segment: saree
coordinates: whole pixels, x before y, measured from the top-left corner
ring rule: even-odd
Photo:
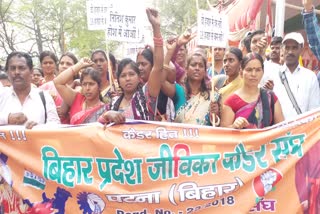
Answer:
[[[210,97],[213,97],[212,101],[219,101],[219,99],[220,95],[216,92],[211,92],[208,97],[208,94],[204,92],[199,92],[198,94],[192,97],[188,100],[180,107],[176,113],[176,117],[174,121],[174,122],[200,125],[204,125],[211,126],[212,124],[210,118],[210,105],[211,101]]]
[[[112,90],[111,86],[108,86],[107,88],[100,92],[100,94],[102,98],[102,102],[106,104],[110,104],[112,100],[111,97],[112,99],[112,92],[111,88]]]
[[[83,110],[82,108],[83,104],[85,101],[85,96],[80,93],[77,93],[73,103],[70,109],[69,116],[70,114],[70,124],[72,125],[76,125],[86,123],[97,122],[98,119],[100,115],[102,115],[105,110],[105,104],[101,104],[89,109]]]
[[[146,83],[146,85],[139,89],[134,93],[129,106],[128,106],[124,108],[120,109],[120,104],[123,98],[123,95],[115,97],[112,99],[114,100],[111,105],[109,109],[116,111],[122,112],[126,119],[145,120],[151,120],[151,121],[155,120],[155,118],[157,107],[157,102],[158,98],[157,97],[153,97],[149,94],[148,85]]]
[[[84,110],[82,110],[73,115],[70,120],[70,124],[73,125],[83,124],[88,123],[97,122],[99,117],[103,114],[105,110],[105,105],[103,104],[101,104],[97,106],[90,109]]]
[[[226,85],[227,79],[225,79],[224,86],[222,86],[219,90],[220,95],[221,93],[221,99],[222,103],[232,94],[237,90],[242,87],[243,83],[242,79],[239,74],[238,77],[231,82]]]
[[[274,123],[273,117],[274,113],[274,105],[277,100],[277,98],[273,92],[264,89],[260,89],[260,94],[257,100],[250,103],[248,103],[243,100],[236,94],[231,95],[225,102],[225,105],[229,106],[234,111],[235,115],[235,119],[239,117],[245,118],[249,122],[249,126],[245,127],[251,129],[262,128],[273,125]]]

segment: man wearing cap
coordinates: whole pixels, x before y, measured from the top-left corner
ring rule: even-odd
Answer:
[[[302,0],[302,3],[304,7],[304,9],[302,12],[304,26],[309,44],[310,48],[319,61],[320,59],[320,27],[319,27],[317,18],[314,10],[314,6],[312,2],[312,0]]]
[[[301,34],[296,32],[292,32],[287,34],[284,38],[282,43],[284,50],[284,64],[278,72],[278,78],[275,78],[274,87],[274,91],[278,97],[281,105],[283,109],[285,109],[284,113],[285,119],[292,119],[296,116],[300,114],[316,108],[320,106],[320,91],[318,82],[315,73],[310,70],[303,67],[299,64],[299,57],[303,49],[304,39]]]

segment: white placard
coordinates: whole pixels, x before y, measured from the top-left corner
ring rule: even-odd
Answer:
[[[138,14],[133,11],[113,10],[112,9],[109,13],[109,17],[107,19],[108,24],[106,30],[106,40],[124,41],[127,42],[139,42],[142,40],[143,30],[143,18],[147,17],[146,16],[145,14]]]
[[[87,15],[87,19],[88,29],[91,30],[105,30],[107,27],[107,19],[109,15],[109,11],[114,8],[114,0],[87,0],[86,3]]]
[[[198,45],[207,46],[220,47],[225,48],[227,44],[229,31],[229,28],[227,16],[215,12],[202,10],[199,10],[198,13],[197,29],[197,33]]]

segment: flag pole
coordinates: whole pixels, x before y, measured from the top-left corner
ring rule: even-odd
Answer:
[[[284,33],[284,29],[285,11],[285,0],[277,0],[276,3],[276,7],[275,24],[275,36],[278,36],[283,37]]]

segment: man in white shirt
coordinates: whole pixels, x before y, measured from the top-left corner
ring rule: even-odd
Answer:
[[[31,87],[31,83],[33,71],[33,64],[31,56],[29,54],[21,52],[13,52],[8,55],[5,67],[5,70],[8,74],[13,87],[0,88],[0,125],[24,125],[28,128],[31,128],[38,124],[59,124],[60,122],[53,99],[47,92],[43,92],[44,98],[43,102],[40,94],[40,90],[35,88]]]
[[[283,41],[284,55],[284,59],[285,63],[281,68],[279,72],[274,72],[275,76],[273,78],[274,82],[274,86],[273,90],[278,97],[285,117],[285,119],[292,119],[299,114],[303,113],[316,108],[320,106],[320,94],[319,85],[315,73],[310,70],[303,67],[299,65],[299,57],[303,49],[304,39],[300,33],[293,32],[286,35]],[[297,104],[295,108],[293,99],[290,99],[287,91],[289,87]],[[286,78],[289,86],[288,88],[284,87]]]

